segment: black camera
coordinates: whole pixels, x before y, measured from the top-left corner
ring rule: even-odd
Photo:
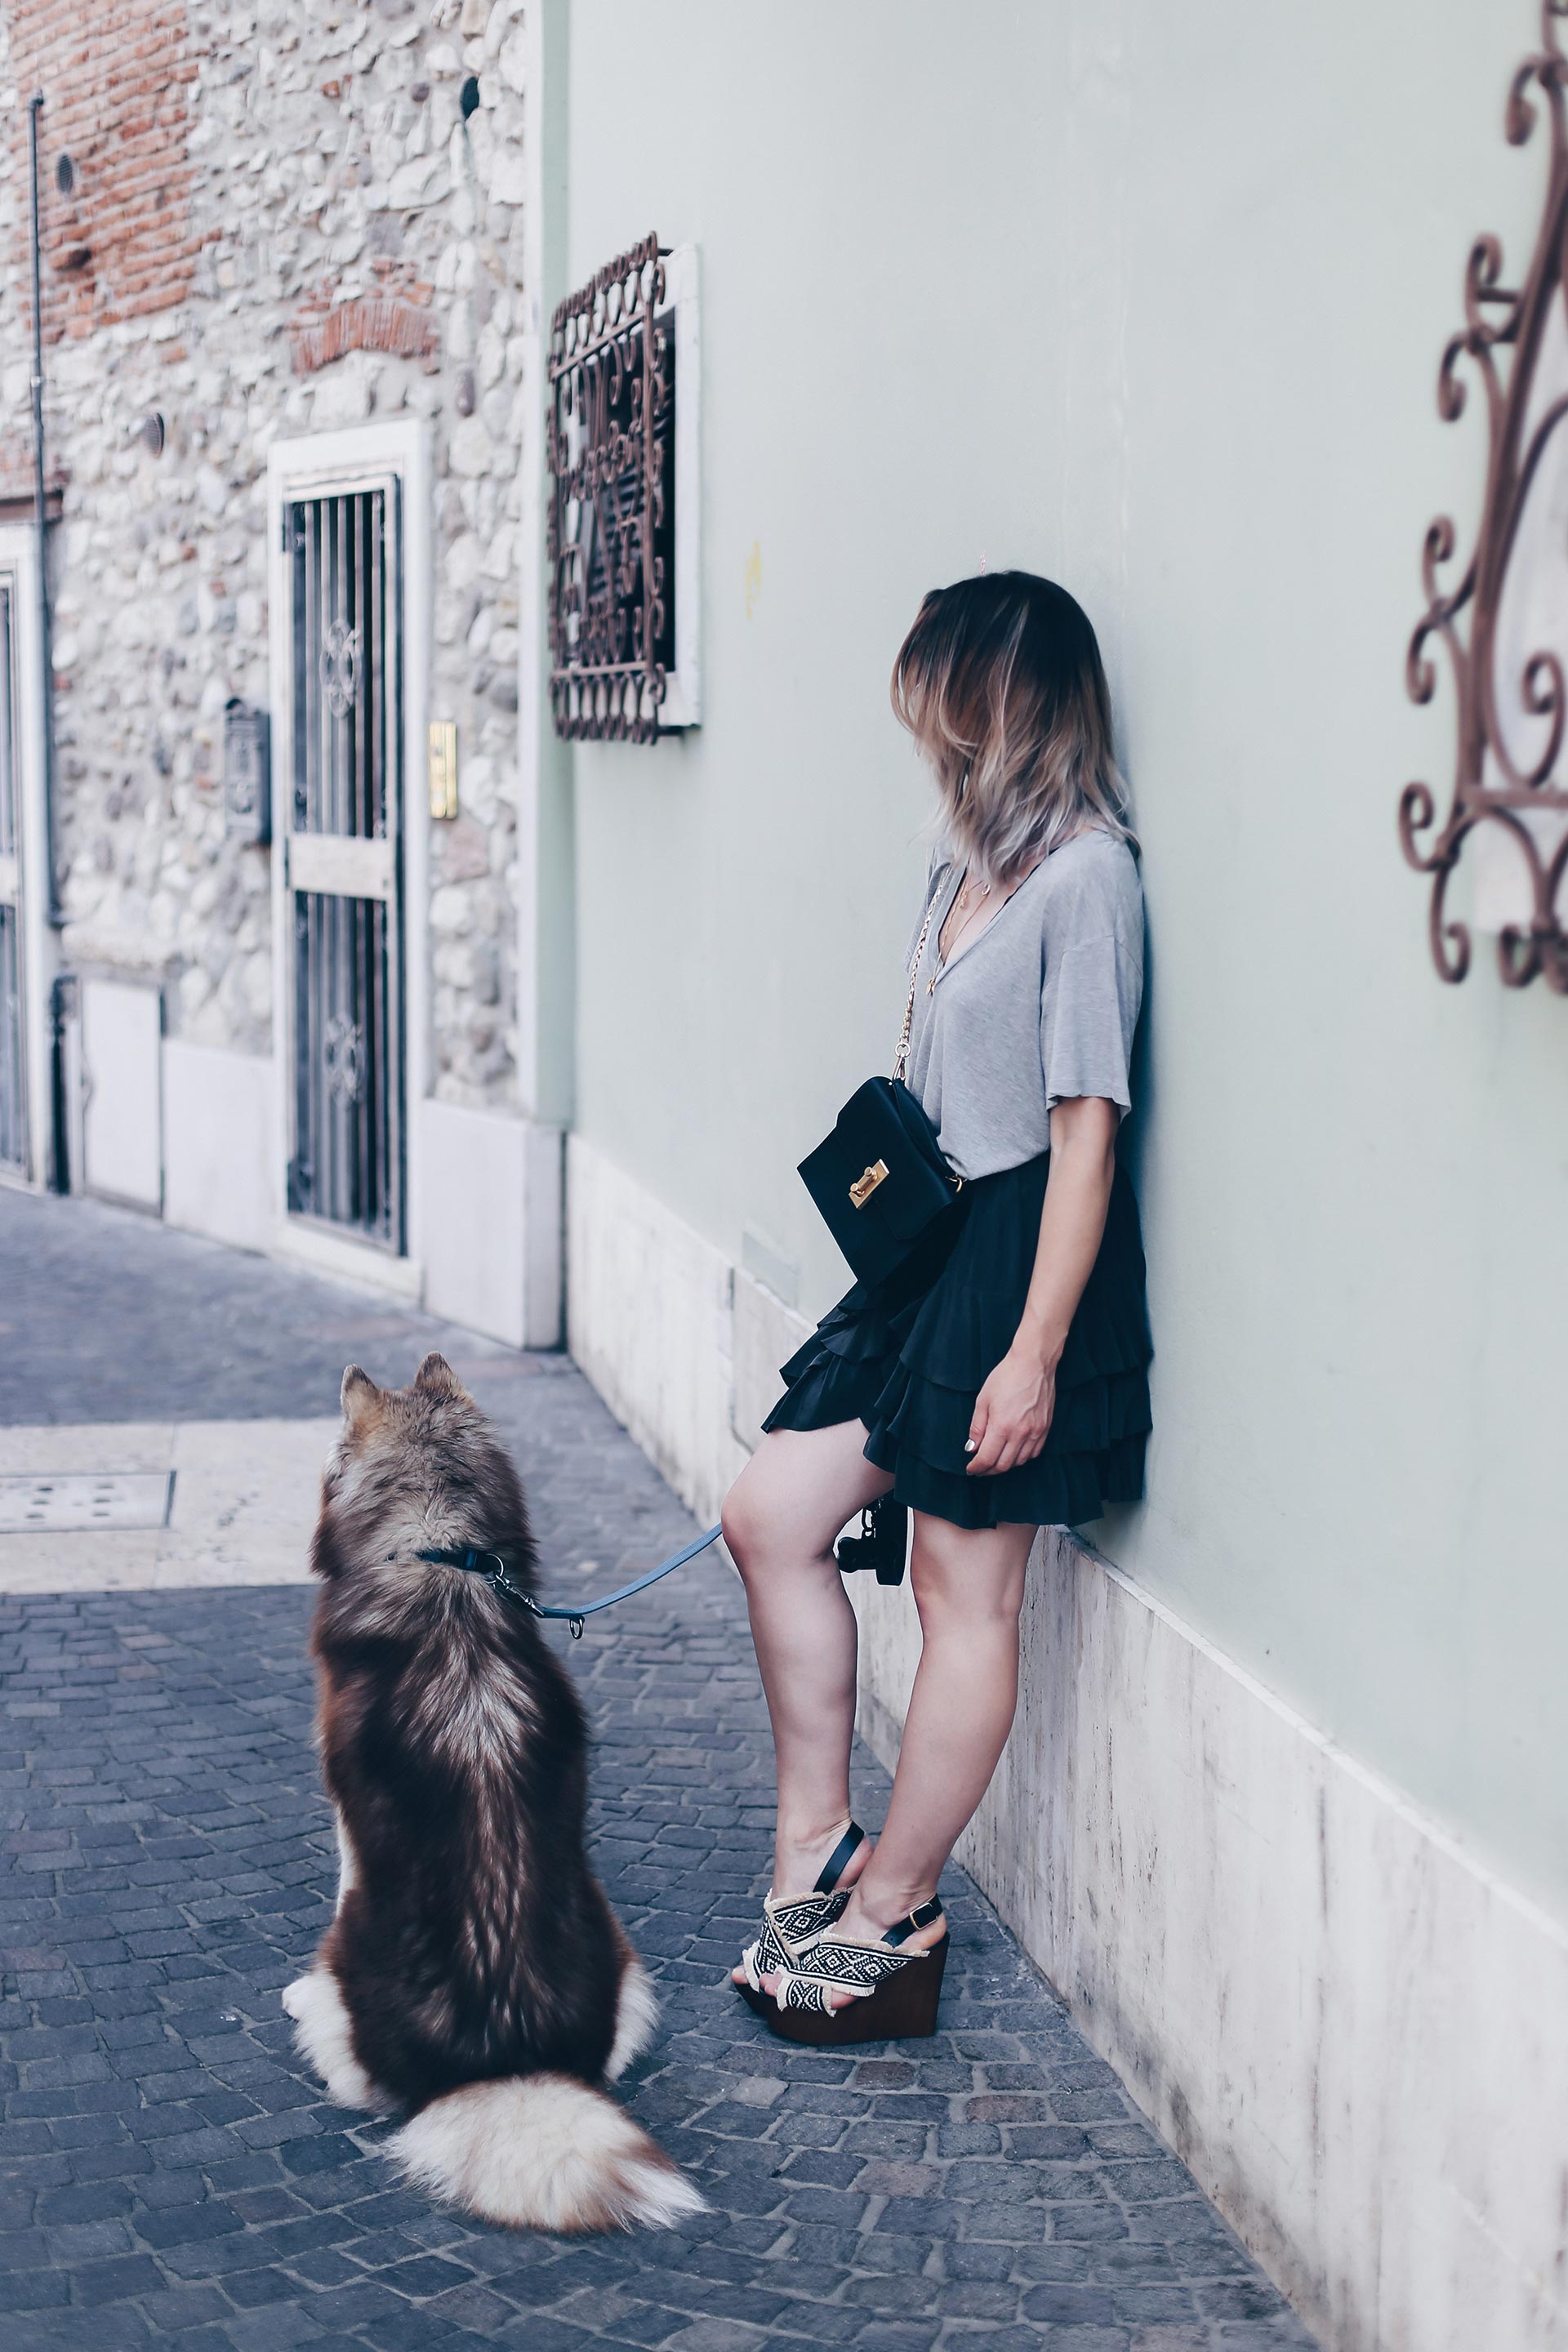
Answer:
[[[873,1570],[879,1585],[899,1586],[904,1580],[908,1538],[908,1510],[889,1495],[879,1499],[862,1511],[859,1535],[840,1537],[836,1548],[836,1559],[843,1574]]]

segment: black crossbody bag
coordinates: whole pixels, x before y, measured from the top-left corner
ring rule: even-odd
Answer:
[[[918,978],[935,904],[934,899],[921,928],[892,1076],[868,1078],[846,1102],[830,1134],[799,1165],[799,1173],[846,1259],[859,1281],[874,1286],[896,1272],[954,1202],[964,1181],[951,1170],[941,1150],[935,1128],[904,1081]]]

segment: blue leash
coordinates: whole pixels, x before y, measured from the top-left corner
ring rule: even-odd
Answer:
[[[543,1605],[511,1580],[501,1556],[470,1548],[421,1550],[416,1557],[430,1563],[448,1565],[485,1576],[497,1592],[520,1603],[538,1619],[563,1620],[568,1623],[573,1640],[581,1639],[585,1617],[611,1607],[646,1589],[685,1564],[713,1544],[722,1533],[721,1526],[716,1525],[701,1537],[637,1580],[607,1596],[577,1608]]]

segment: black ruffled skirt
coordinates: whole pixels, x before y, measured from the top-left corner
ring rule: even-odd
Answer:
[[[970,1182],[912,1261],[879,1287],[852,1286],[782,1370],[787,1390],[763,1426],[806,1431],[859,1419],[868,1427],[866,1458],[894,1475],[893,1496],[910,1507],[969,1528],[1008,1523],[1075,1526],[1098,1517],[1107,1504],[1140,1498],[1150,1417],[1147,1368],[1152,1355],[1145,1297],[1145,1270],[1135,1197],[1123,1170],[1117,1169],[1100,1249],[1074,1318],[1058,1373],[1054,1417],[1044,1450],[1033,1461],[996,1475],[970,1475],[964,1451],[978,1389],[1013,1343],[1035,1264],[1049,1153],[1030,1163]]]

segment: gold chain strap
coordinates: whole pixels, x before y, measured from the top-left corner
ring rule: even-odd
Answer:
[[[902,1081],[906,1070],[912,1023],[912,1014],[919,975],[928,936],[939,893],[933,895],[921,929],[911,971],[909,993],[892,1074],[894,1082]]]

